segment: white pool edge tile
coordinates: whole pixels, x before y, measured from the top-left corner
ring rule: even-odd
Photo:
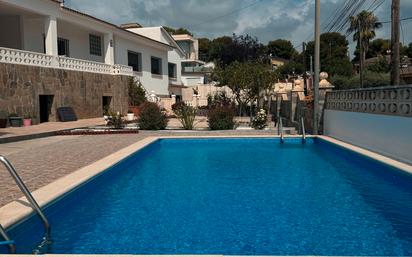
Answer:
[[[412,174],[412,165],[407,164],[385,156],[371,151],[351,144],[347,143],[344,142],[334,138],[326,136],[317,136],[317,137],[326,141],[342,147],[346,149],[357,153],[375,160],[379,162],[395,168],[406,172]]]

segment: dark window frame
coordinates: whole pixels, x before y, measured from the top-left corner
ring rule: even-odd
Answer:
[[[151,73],[154,75],[162,75],[162,59],[157,57],[151,56]],[[156,61],[158,65],[156,66],[158,67],[154,66],[154,61]]]
[[[168,66],[168,72],[169,78],[176,79],[177,77],[177,64],[173,63],[170,63],[169,61]],[[171,65],[173,68],[173,74],[171,74]]]
[[[128,60],[128,66],[131,66],[135,72],[142,72],[142,54],[138,52],[128,50],[127,52]],[[137,56],[137,63],[133,63],[130,61],[132,61],[130,57],[131,57],[131,55]]]
[[[89,34],[89,53],[92,55],[98,56],[102,56],[102,37],[98,35],[94,34]]]
[[[64,38],[58,37],[58,54],[59,56],[63,56],[70,57],[70,47],[69,40]],[[64,54],[63,51],[62,53],[63,49],[59,48],[60,44],[62,44],[64,45]]]

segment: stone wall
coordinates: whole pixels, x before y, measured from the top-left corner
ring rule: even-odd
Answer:
[[[29,113],[33,118],[34,122],[39,122],[40,111],[39,100],[39,95],[54,95],[50,115],[50,121],[58,121],[56,110],[59,107],[68,106],[74,109],[79,119],[98,117],[102,116],[103,107],[103,96],[110,96],[112,100],[110,106],[113,111],[118,111],[126,114],[128,106],[128,76],[113,75],[57,69],[22,65],[0,63],[0,110],[4,110],[8,113],[16,113],[21,116]]]

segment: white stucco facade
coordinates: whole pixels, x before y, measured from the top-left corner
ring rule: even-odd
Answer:
[[[174,64],[176,68],[175,77],[169,77],[169,85],[183,85],[182,76],[182,67],[181,62],[185,60],[185,53],[180,48],[174,40],[163,27],[149,27],[145,28],[132,28],[127,30],[153,39],[170,45],[174,48],[168,52],[168,63]]]
[[[80,60],[92,61],[88,63],[93,66],[92,62],[102,63],[108,65],[129,65],[128,51],[141,53],[141,71],[135,74],[148,92],[153,91],[160,95],[168,95],[169,78],[168,73],[168,63],[169,59],[168,52],[174,49],[167,41],[130,32],[118,26],[63,6],[58,1],[48,0],[1,0],[0,5],[0,47],[11,49],[18,49],[58,57],[61,52],[61,48],[67,49],[64,56]],[[161,74],[151,74],[151,56],[161,59]],[[98,37],[98,54],[93,53],[90,35]],[[60,38],[60,46],[58,41]],[[62,39],[65,43],[61,43]]]

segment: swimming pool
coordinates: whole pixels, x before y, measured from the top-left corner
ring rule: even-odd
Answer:
[[[214,254],[237,255],[412,255],[412,179],[410,175],[344,149],[320,139],[309,139],[303,146],[299,139],[287,139],[285,144],[280,144],[278,139],[161,139],[139,151],[47,207],[45,211],[51,223],[53,243],[50,253],[83,254]],[[16,240],[19,253],[30,253],[43,235],[43,229],[37,217],[32,217],[9,230],[10,236]],[[4,246],[0,251],[7,252]]]

